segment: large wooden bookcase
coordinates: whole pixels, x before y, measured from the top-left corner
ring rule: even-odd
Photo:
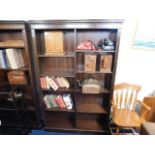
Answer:
[[[4,68],[0,68],[0,94],[2,98],[6,96],[11,94],[11,92],[15,89],[20,89],[23,95],[23,98],[19,104],[19,102],[12,106],[4,101],[0,99],[0,115],[1,127],[17,127],[28,128],[37,127],[39,126],[38,113],[36,110],[38,106],[34,103],[36,103],[35,96],[35,92],[33,84],[33,77],[31,65],[31,57],[29,51],[26,26],[24,21],[0,21],[0,50],[4,50],[10,48],[17,49],[21,49],[25,64],[25,67],[20,68],[18,69]],[[23,85],[19,84],[10,84],[8,78],[7,73],[11,71],[23,71],[26,73],[26,77],[28,81],[28,83]],[[17,42],[22,40],[22,44]]]
[[[42,108],[42,120],[44,123],[44,129],[50,130],[61,131],[70,131],[109,134],[109,127],[110,104],[113,88],[115,76],[117,61],[121,29],[123,20],[53,20],[51,21],[29,21],[29,28],[31,35],[32,48],[34,73],[36,94],[38,94],[38,101]],[[63,32],[64,40],[64,55],[49,55],[45,54],[45,49],[44,32],[54,32],[59,31]],[[44,103],[43,98],[45,94],[62,94],[65,93],[70,93],[73,101],[73,109],[69,110],[65,109],[54,108],[50,110],[46,108]],[[70,82],[72,86],[68,89],[58,89],[58,91],[49,90],[45,90],[41,89],[40,82],[40,76],[61,76],[66,77]],[[113,41],[115,46],[114,50],[107,51],[91,50],[75,50],[78,44],[87,40],[91,40],[95,44],[97,44],[99,40],[103,39],[108,38]],[[85,78],[91,76],[92,76],[102,83],[102,90],[100,94],[83,94],[81,88],[77,85],[77,80],[81,81]],[[95,72],[86,72],[84,69],[84,56],[87,54],[92,54],[97,56],[97,66]],[[111,71],[100,72],[99,68],[101,55],[112,55],[112,67]]]

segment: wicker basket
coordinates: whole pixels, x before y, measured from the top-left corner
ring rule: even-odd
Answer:
[[[26,85],[28,82],[26,77],[25,72],[21,71],[11,71],[7,73],[9,82],[11,84]]]

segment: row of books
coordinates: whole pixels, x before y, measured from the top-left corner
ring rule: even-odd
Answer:
[[[58,108],[63,109],[63,108],[72,109],[73,107],[73,102],[70,94],[57,95],[51,94],[47,94],[49,95],[45,95],[43,99],[46,107],[48,109],[54,108]]]
[[[68,80],[66,79],[68,78],[60,77],[51,77],[45,76],[47,77],[41,77],[40,80],[40,84],[42,89],[50,89],[51,88],[55,91],[59,89],[60,88],[67,88],[67,90],[70,86],[70,84]]]
[[[5,69],[9,68],[12,69],[18,69],[25,66],[24,60],[22,54],[22,50],[20,49],[15,49],[12,48],[8,49],[4,49],[0,50],[0,68]]]

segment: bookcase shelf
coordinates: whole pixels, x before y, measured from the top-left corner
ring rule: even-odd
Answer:
[[[44,119],[45,124],[44,129],[50,130],[63,131],[69,131],[103,133],[108,133],[109,120],[110,110],[110,104],[112,93],[112,89],[114,84],[118,53],[121,28],[123,20],[63,20],[57,21],[54,20],[50,21],[29,21],[30,24],[29,27],[32,43],[32,57],[34,61],[33,63],[35,78],[35,87],[36,91],[41,93],[38,96],[39,105],[40,103],[42,110],[42,116]],[[73,110],[62,109],[58,108],[50,109],[45,108],[45,104],[43,99],[46,94],[57,94],[57,93],[62,95],[65,93],[71,94],[73,102]],[[41,89],[40,82],[40,77],[45,77],[43,76],[55,77],[59,76],[68,78],[71,83],[71,88],[67,89],[60,89],[57,91]],[[114,46],[114,50],[76,50],[78,45],[90,39],[96,46],[100,40],[106,38],[112,41]],[[92,77],[99,81],[101,88],[101,92],[98,94],[82,94],[82,88],[78,86],[77,79],[81,84],[83,80]],[[85,69],[85,55],[96,55],[96,67],[93,72],[87,71]],[[105,61],[103,58],[106,56],[110,56],[111,66],[109,70],[101,69],[101,61]],[[57,51],[52,50],[54,49],[60,49],[58,55],[56,55]],[[55,55],[50,55],[48,51],[53,51]],[[60,55],[60,53],[67,53],[64,55]],[[55,33],[57,33],[57,37],[56,39]],[[47,39],[45,35],[49,35]],[[55,38],[53,42],[52,38]],[[62,35],[63,37],[63,43],[62,40]]]
[[[0,21],[0,48],[2,56],[0,61],[2,62],[2,58],[5,63],[5,67],[0,66],[0,97],[0,103],[4,103],[5,104],[1,104],[0,110],[1,110],[0,118],[1,122],[1,126],[6,127],[25,127],[28,125],[27,120],[28,116],[30,118],[29,122],[31,125],[31,116],[26,112],[27,110],[26,106],[31,102],[31,106],[34,110],[33,111],[34,115],[36,118],[36,124],[38,124],[37,119],[37,114],[36,107],[38,107],[37,104],[35,95],[35,91],[33,86],[33,82],[32,63],[31,57],[29,51],[28,39],[27,36],[28,36],[27,32],[26,23],[23,21]],[[13,72],[15,73],[14,71],[18,71],[16,73],[23,73],[24,71],[28,83],[22,85],[17,83],[18,84],[10,84],[9,80],[8,75],[9,72]],[[24,96],[29,93],[29,99],[27,99],[23,97],[22,98],[20,103],[16,100],[14,101],[15,103],[13,108],[8,102],[6,94],[11,94],[10,92],[15,91],[15,87]],[[14,59],[10,59],[12,58],[10,57],[16,52],[22,56],[20,58],[24,60],[25,67],[20,67],[19,69],[19,63],[21,63],[14,55]],[[14,64],[16,64],[16,65],[18,69],[11,69]],[[16,120],[11,121],[13,117],[14,118],[18,119]],[[10,54],[10,50],[12,50],[11,53],[13,53],[12,55]],[[6,67],[11,66],[10,69]],[[7,50],[9,50],[8,52],[7,54]],[[12,61],[10,64],[10,60]],[[7,107],[5,106],[8,105]],[[7,109],[7,114],[6,112]]]
[[[45,72],[40,74],[40,76],[51,76],[49,77],[57,76],[70,77],[75,77],[75,75],[74,71],[70,70],[72,71],[69,71],[65,70],[67,71],[62,70],[58,71],[57,70],[53,70],[50,72]]]
[[[97,103],[77,103],[77,112],[84,113],[103,113],[107,114],[107,112],[101,104]]]
[[[99,94],[95,94],[97,95],[106,93],[110,93],[110,90],[109,90],[105,88],[101,88],[101,90]],[[76,88],[75,91],[77,93],[82,93],[82,89],[80,88]],[[86,92],[86,94],[87,94],[87,93]]]
[[[74,109],[69,109],[65,108],[59,109],[61,108],[53,108],[49,109],[45,108],[45,111],[53,111],[57,112],[55,111],[64,112],[74,112]]]
[[[63,55],[57,55],[43,54],[39,54],[38,57],[41,58],[69,58],[67,57],[72,58],[76,57],[75,56],[74,52],[68,52]]]
[[[106,71],[102,72],[98,71],[93,72],[87,71],[77,70],[76,73],[83,74],[112,74],[112,72],[110,71]]]
[[[58,93],[56,92],[60,93],[58,92],[62,93],[60,92],[69,93],[75,92],[75,89],[71,88],[66,89],[68,88],[59,88],[59,89],[55,91],[52,89],[40,89],[44,92],[53,93]]]
[[[0,45],[0,49],[13,48],[20,49],[24,49],[25,47],[24,46],[20,46],[16,45],[17,46],[9,45]]]
[[[28,71],[30,69],[27,67],[24,67],[16,69],[6,68],[0,68],[0,70],[5,71],[12,71],[10,70],[15,71]]]
[[[115,53],[115,51],[113,50],[109,51],[111,50],[107,51],[103,50],[76,50],[76,53],[83,53],[83,54],[87,53],[91,54],[95,53],[99,54],[110,53]]]

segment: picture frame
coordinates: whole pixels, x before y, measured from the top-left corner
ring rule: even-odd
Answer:
[[[133,43],[133,47],[134,49],[149,50],[155,50],[155,31],[154,26],[155,28],[155,21],[153,24],[153,21],[143,20],[139,20],[137,24],[137,26],[135,34]]]

